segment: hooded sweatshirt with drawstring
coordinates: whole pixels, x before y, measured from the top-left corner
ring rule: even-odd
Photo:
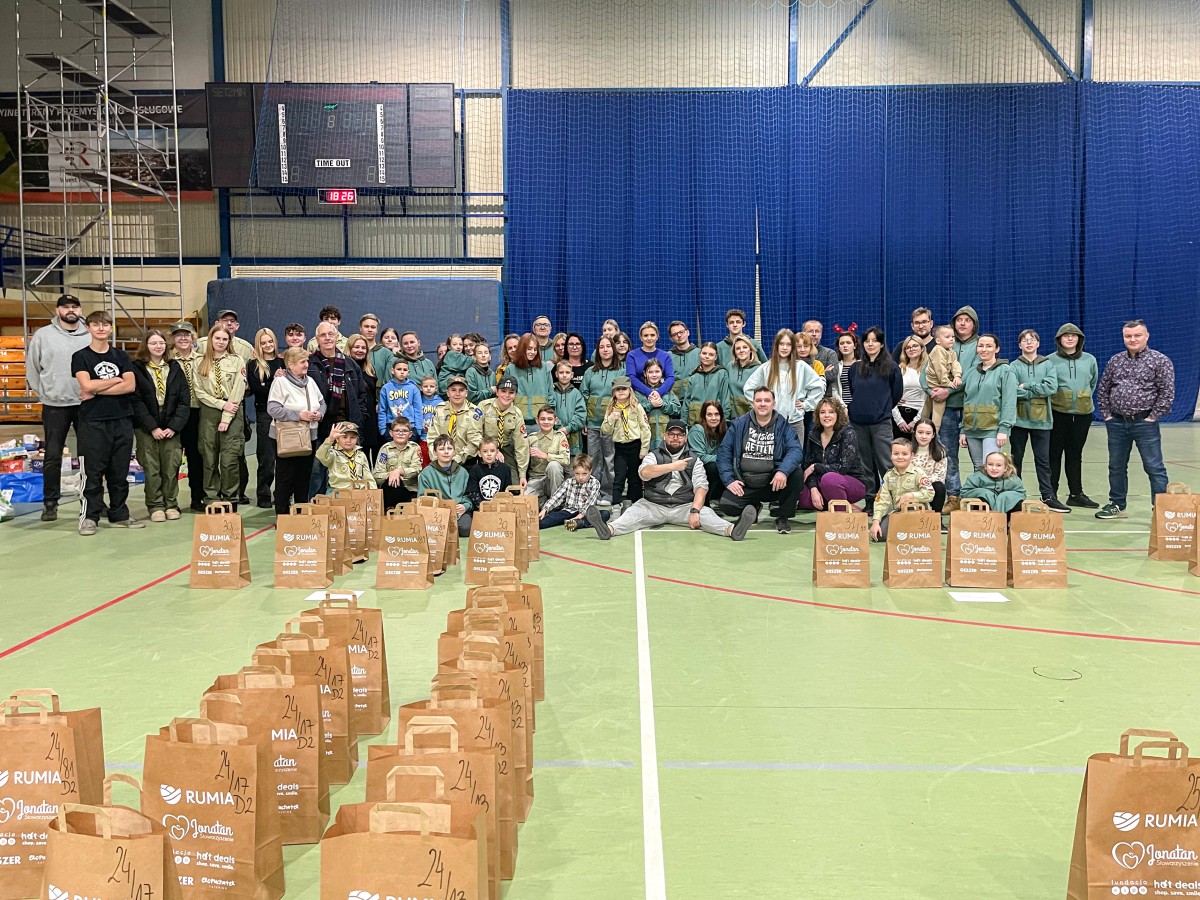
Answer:
[[[974,322],[974,329],[971,336],[965,340],[960,340],[955,330],[955,351],[965,376],[968,371],[976,366],[978,362],[976,347],[979,331],[979,316],[971,305],[965,305],[956,311],[951,320],[951,328],[954,321],[961,315],[966,315]],[[964,391],[961,387],[957,389],[952,389],[946,401],[947,408],[963,408],[965,396]]]
[[[1094,410],[1094,394],[1098,381],[1098,365],[1094,356],[1084,351],[1084,333],[1072,323],[1066,323],[1056,332],[1055,341],[1058,351],[1048,359],[1055,365],[1058,377],[1057,391],[1051,396],[1051,407],[1056,412],[1084,415],[1091,415]],[[1067,334],[1075,334],[1080,338],[1074,353],[1069,354],[1062,348],[1061,337]]]
[[[44,406],[57,407],[70,407],[79,406],[81,402],[79,385],[72,370],[71,357],[77,351],[87,346],[91,340],[89,332],[81,319],[74,331],[68,331],[55,316],[48,325],[38,329],[30,340],[26,355],[26,380],[30,389],[36,393]]]

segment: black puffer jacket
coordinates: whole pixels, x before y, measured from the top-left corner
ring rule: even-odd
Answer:
[[[134,413],[134,427],[149,432],[159,428],[169,428],[178,434],[186,425],[190,415],[190,393],[185,373],[179,363],[174,360],[169,361],[164,403],[159,406],[153,377],[144,361],[134,359],[135,390],[131,397]]]
[[[852,426],[846,425],[834,434],[827,446],[822,446],[821,433],[814,422],[813,432],[806,437],[804,459],[802,467],[806,471],[809,466],[813,466],[813,472],[805,481],[805,487],[810,488],[817,486],[820,477],[829,472],[835,472],[855,478],[864,483],[864,489],[869,493],[870,483],[862,463],[858,448],[856,432]]]

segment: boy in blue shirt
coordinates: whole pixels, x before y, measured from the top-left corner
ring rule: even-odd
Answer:
[[[396,358],[392,365],[391,378],[380,388],[378,404],[378,427],[380,435],[387,435],[390,424],[397,419],[403,417],[414,423],[419,423],[421,418],[420,390],[417,384],[409,378],[409,362],[402,358]]]

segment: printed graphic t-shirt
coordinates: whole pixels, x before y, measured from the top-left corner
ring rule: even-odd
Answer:
[[[761,488],[769,484],[774,473],[775,439],[774,419],[764,428],[759,427],[755,418],[751,417],[742,450],[741,472],[745,486],[749,488]]]
[[[98,353],[87,346],[72,354],[72,374],[85,373],[92,379],[104,379],[118,377],[133,371],[128,355],[121,350],[110,347],[105,353]],[[80,420],[93,422],[115,420],[126,418],[132,419],[133,413],[130,394],[111,395],[99,394],[91,399],[83,401],[80,408]]]

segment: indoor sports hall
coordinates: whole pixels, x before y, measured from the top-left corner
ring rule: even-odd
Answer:
[[[1200,699],[1200,549],[1194,539],[1199,489],[1200,0],[10,0],[0,18],[0,320],[0,699],[0,840],[0,900],[407,900],[802,898],[817,900],[1094,900],[1109,896],[1200,897]],[[678,325],[699,354],[673,369],[689,386],[649,412],[646,438],[622,443],[641,472],[697,427],[705,343],[735,347],[730,314],[772,359],[782,329],[818,383],[807,422],[781,418],[768,453],[795,440],[797,473],[822,426],[818,402],[850,406],[849,433],[858,434],[864,394],[842,384],[909,345],[922,314],[965,366],[934,432],[977,414],[987,373],[1096,360],[1096,378],[1062,409],[1014,375],[993,403],[1000,423],[951,433],[959,476],[912,482],[929,511],[904,511],[876,491],[896,456],[886,457],[844,526],[774,494],[751,522],[717,504],[736,539],[670,523],[633,531],[601,435],[639,352],[675,351]],[[487,439],[533,483],[543,403],[562,427],[564,489],[586,450],[599,491],[570,526],[539,529],[534,497],[486,494],[456,536],[457,501]],[[1017,494],[1063,507],[972,511],[967,501],[1004,429],[1028,437]],[[257,705],[268,695],[325,710],[305,750],[304,815],[284,803],[288,755]],[[720,473],[723,452],[751,491],[759,394],[733,384],[737,360],[719,359],[728,425],[748,416],[749,438],[684,472]],[[925,517],[936,552],[926,587],[904,581],[919,533],[867,541],[862,509]],[[532,381],[533,358],[571,362],[572,335],[584,345],[576,427]],[[412,581],[381,588],[391,536],[409,541]],[[828,587],[842,538],[859,542],[863,580]],[[699,478],[644,476],[647,503],[701,487]],[[364,675],[341,611],[375,624]],[[414,386],[406,413],[388,405],[400,361]],[[289,419],[276,384],[294,376],[306,415]],[[1054,547],[1047,565],[1020,579],[1027,542]],[[404,441],[411,415],[413,471],[379,466]],[[479,369],[486,397],[462,412],[454,396]],[[1067,414],[1084,429],[1064,451],[1049,434]],[[471,800],[453,796],[471,765],[486,770]],[[310,543],[321,555],[312,584],[294,574]],[[369,686],[375,728],[356,712],[359,686]],[[1044,486],[1039,440],[1052,449],[1053,491]],[[458,459],[462,423],[477,422],[476,442]],[[595,404],[586,387],[599,370],[611,377]],[[1074,356],[1060,342],[1068,322],[1081,336]],[[894,393],[883,423],[908,422]],[[844,365],[836,350],[847,335],[859,355]],[[439,458],[439,421],[456,456]],[[450,499],[416,498],[432,484]]]

